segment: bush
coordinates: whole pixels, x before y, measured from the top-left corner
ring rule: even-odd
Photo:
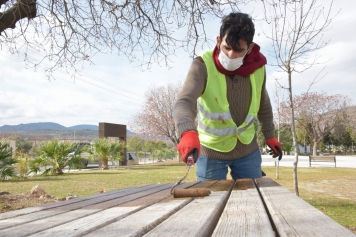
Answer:
[[[13,165],[17,163],[16,159],[12,158],[12,150],[8,143],[1,141],[0,142],[0,178],[4,180],[4,179],[8,179],[10,177],[14,177],[16,174],[15,170],[13,166]]]
[[[15,166],[16,173],[23,179],[27,177],[30,171],[29,165],[30,161],[30,157],[27,153],[26,155],[22,150],[18,151],[16,153],[15,159],[17,160],[17,164],[13,165]]]
[[[36,173],[40,172],[41,168],[45,168],[42,174],[45,175],[52,174],[52,175],[56,174],[58,175],[63,174],[63,170],[67,165],[70,169],[73,168],[83,168],[84,166],[82,159],[80,155],[81,153],[81,149],[77,149],[73,152],[75,144],[71,142],[60,142],[57,140],[52,140],[52,141],[44,143],[38,148],[37,153],[38,157],[31,161],[30,168],[31,166],[31,172]]]

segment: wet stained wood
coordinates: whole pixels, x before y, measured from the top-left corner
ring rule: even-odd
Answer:
[[[210,236],[214,229],[228,198],[234,183],[231,179],[228,181],[220,181],[215,183],[210,186],[211,193],[209,196],[201,198],[195,198],[188,204],[171,216],[145,235],[143,236]]]
[[[312,206],[288,190],[272,180],[263,178],[261,179],[256,179],[256,183],[259,188],[263,199],[269,212],[276,229],[280,237],[289,236],[320,236],[327,237],[344,236],[342,237],[351,236],[355,236],[353,233],[336,222],[317,209]]]
[[[242,180],[237,180],[222,214],[212,236],[262,236],[260,237],[276,236],[273,230],[266,211],[261,200],[261,198],[252,180],[250,179],[240,179]]]
[[[3,213],[0,214],[0,220],[12,218],[18,216],[24,215],[40,211],[47,210],[55,208],[67,206],[71,204],[78,203],[83,203],[83,201],[88,200],[94,200],[98,198],[102,199],[105,198],[109,199],[113,197],[115,198],[126,195],[132,193],[139,192],[144,189],[149,189],[150,187],[159,186],[157,185],[148,185],[144,186],[139,186],[128,188],[101,193],[96,194],[84,197],[76,198],[64,201],[62,201],[46,204],[36,207],[32,207],[18,210],[9,212]]]
[[[150,185],[146,188],[140,188],[141,192],[135,189],[130,191],[132,194],[123,191],[124,196],[121,195],[113,199],[110,195],[105,199],[101,198],[99,203],[93,202],[88,205],[88,200],[83,200],[82,204],[87,204],[78,209],[61,213],[61,206],[56,208],[60,210],[51,209],[51,213],[56,211],[57,215],[45,218],[38,216],[37,220],[22,224],[20,229],[16,226],[0,231],[0,236],[26,236],[40,231],[47,230],[42,233],[36,234],[46,236],[48,231],[50,231],[53,227],[73,221],[80,222],[81,218],[92,219],[86,216],[93,215],[96,219],[95,213],[100,213],[97,215],[107,215],[101,212],[115,206],[121,205],[123,207],[116,209],[118,217],[126,214],[129,212],[150,204],[155,202],[159,199],[170,196],[169,189],[172,184],[166,184],[164,185]],[[111,212],[109,209],[106,220],[112,218]],[[14,218],[6,220],[12,223]],[[55,233],[61,235],[62,230]],[[42,215],[44,213],[40,212],[36,214]],[[26,218],[26,215],[21,217],[22,219]],[[193,184],[186,184],[186,186],[190,186]],[[54,236],[53,233],[47,236]],[[32,213],[31,217],[35,214],[36,213]],[[94,229],[97,228],[93,224]],[[26,228],[26,232],[22,231]],[[148,196],[151,198],[146,198]]]
[[[124,190],[120,192],[114,192],[110,194],[106,195],[95,195],[94,198],[79,198],[75,201],[70,202],[56,203],[53,205],[49,205],[45,208],[41,209],[36,212],[31,212],[27,214],[21,215],[16,215],[15,217],[6,219],[0,220],[0,230],[7,228],[14,227],[16,228],[17,225],[23,225],[30,222],[36,221],[40,219],[49,218],[53,216],[57,216],[63,213],[63,214],[68,215],[67,213],[84,207],[87,208],[92,206],[96,204],[100,204],[105,203],[111,200],[117,200],[118,198],[125,197],[129,195],[141,195],[142,192],[149,190],[153,188],[161,188],[161,185],[148,185],[150,186],[145,186],[134,189]],[[0,232],[3,233],[3,231]]]
[[[173,214],[178,211],[194,199],[188,197],[184,198],[174,198],[173,196],[169,196],[169,197],[158,202],[150,206],[105,227],[91,233],[87,236],[118,236],[118,232],[120,236],[141,236],[157,226],[159,224]],[[216,181],[209,181],[202,183],[189,183],[181,184],[175,188],[184,189],[207,188],[218,182]]]

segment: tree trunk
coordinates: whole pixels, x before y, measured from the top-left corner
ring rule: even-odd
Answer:
[[[15,27],[16,22],[23,18],[26,18],[31,19],[35,17],[36,17],[37,13],[36,4],[36,0],[18,0],[17,2],[13,4],[13,6],[4,12],[0,13],[0,35],[5,29],[10,28],[14,29]]]
[[[181,163],[182,161],[182,157],[180,153],[178,151],[178,162]]]
[[[293,142],[295,149],[295,160],[293,164],[293,175],[294,187],[294,191],[297,196],[299,196],[298,179],[297,173],[298,159],[299,152],[296,135],[295,128],[294,118],[294,114],[293,112],[292,119],[293,120],[292,124],[293,130],[292,128]]]
[[[293,97],[292,92],[291,74],[290,70],[288,73],[289,89],[289,96],[291,108],[291,117],[293,142],[295,149],[295,160],[293,164],[293,175],[294,187],[294,191],[297,196],[299,196],[298,183],[297,173],[298,159],[298,154],[299,152],[297,139],[296,134],[295,120],[294,111]]]
[[[317,156],[317,152],[318,142],[316,141],[314,141],[313,148],[313,156]]]
[[[63,170],[60,168],[56,168],[56,174],[63,174]]]
[[[307,148],[304,140],[304,156],[307,152]]]
[[[280,117],[279,107],[278,109],[278,121],[277,125],[278,133],[278,140],[280,143],[280,120],[279,115]],[[277,160],[276,163],[276,179],[279,179],[279,160]],[[280,106],[278,103],[278,107]]]
[[[108,162],[107,160],[102,160],[101,163],[101,168],[102,170],[106,170],[109,169]]]

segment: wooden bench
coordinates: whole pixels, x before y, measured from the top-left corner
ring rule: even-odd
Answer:
[[[334,163],[334,164],[336,168],[336,157],[334,156],[309,156],[309,167],[311,167],[311,163],[314,162],[330,162]]]
[[[148,185],[112,191],[50,204],[18,210],[0,214],[0,236],[4,237],[9,236],[89,236],[93,237],[102,236],[193,236],[259,236],[263,237],[276,236],[332,236],[355,237],[353,233],[330,218],[323,213],[272,180],[267,178],[253,180],[249,179],[217,181],[193,182],[181,184],[177,188],[196,188],[207,187],[212,191],[209,196],[198,198],[173,198],[170,194],[171,184],[162,184]]]

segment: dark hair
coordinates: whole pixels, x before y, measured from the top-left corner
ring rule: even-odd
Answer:
[[[243,13],[231,13],[222,19],[222,24],[220,28],[220,35],[221,41],[226,35],[226,43],[231,46],[233,50],[237,50],[240,46],[239,41],[241,39],[246,41],[248,46],[252,43],[255,31],[254,24],[251,17],[247,14]]]

